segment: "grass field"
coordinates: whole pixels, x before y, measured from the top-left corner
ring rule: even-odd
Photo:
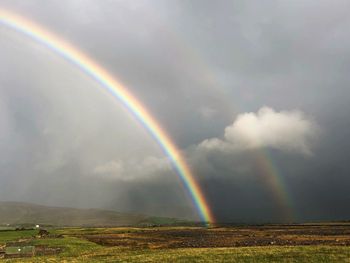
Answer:
[[[23,258],[3,259],[4,262],[350,262],[349,225],[324,225],[320,226],[275,226],[219,228],[208,229],[195,227],[124,228],[65,228],[49,230],[51,235],[44,238],[36,237],[38,230],[12,231],[0,231],[0,248],[10,244],[35,246],[43,251],[55,251],[54,248],[59,249],[59,253],[51,255],[37,255],[33,257]],[[288,239],[290,245],[280,245],[281,239],[284,243]],[[249,242],[256,239],[256,243]]]

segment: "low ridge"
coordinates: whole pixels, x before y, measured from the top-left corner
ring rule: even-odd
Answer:
[[[59,226],[111,226],[151,225],[160,224],[173,224],[181,221],[173,218],[158,217],[154,217],[140,214],[122,213],[110,210],[94,209],[83,209],[63,207],[55,207],[19,202],[0,202],[0,225],[12,225],[35,224]]]

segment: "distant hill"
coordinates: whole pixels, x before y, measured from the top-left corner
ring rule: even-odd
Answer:
[[[62,207],[54,207],[18,202],[0,202],[0,225],[4,225],[8,224],[13,225],[36,224],[58,226],[113,226],[158,225],[169,225],[185,223],[185,221],[172,218],[158,217],[153,217],[139,214],[123,213],[109,210],[93,209],[82,209]]]

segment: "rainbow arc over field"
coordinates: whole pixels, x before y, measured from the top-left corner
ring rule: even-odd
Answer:
[[[106,91],[125,105],[129,110],[149,132],[153,138],[154,138],[171,161],[172,164],[183,184],[190,194],[193,202],[196,207],[201,218],[204,222],[213,223],[214,219],[209,206],[204,196],[189,167],[180,151],[160,125],[151,115],[143,105],[119,82],[113,77],[102,67],[78,49],[37,24],[7,10],[0,9],[0,23],[23,34],[45,46],[77,67],[99,83]]]

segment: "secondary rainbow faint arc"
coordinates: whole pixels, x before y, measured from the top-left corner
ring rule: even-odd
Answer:
[[[0,10],[0,23],[26,35],[38,42],[42,43],[53,51],[72,63],[94,79],[111,94],[125,105],[150,133],[158,143],[162,149],[170,159],[181,180],[189,192],[202,220],[206,222],[213,223],[214,219],[206,200],[198,184],[195,180],[188,166],[180,152],[166,133],[146,109],[122,84],[117,81],[104,69],[86,55],[70,44],[56,36],[42,27],[24,18],[4,10]]]

